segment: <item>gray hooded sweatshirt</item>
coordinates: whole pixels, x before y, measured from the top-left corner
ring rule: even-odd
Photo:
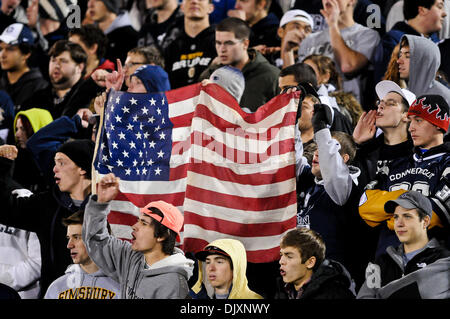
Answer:
[[[99,203],[91,196],[85,210],[83,229],[83,238],[90,257],[107,275],[120,283],[121,298],[126,299],[183,299],[188,295],[189,289],[187,281],[193,275],[194,261],[186,258],[181,250],[176,248],[173,254],[149,266],[146,264],[144,255],[140,252],[132,250],[131,245],[128,241],[121,240],[109,235],[107,229],[107,215],[110,211],[109,204]]]
[[[435,80],[436,74],[440,66],[441,60],[440,52],[438,46],[430,40],[424,37],[405,34],[402,38],[401,41],[406,37],[409,43],[410,59],[410,63],[409,78],[407,88],[418,97],[425,94],[434,94],[441,95],[450,105],[450,89],[449,89],[439,82]]]
[[[55,280],[49,287],[43,299],[118,299],[120,295],[119,284],[115,281],[105,275],[103,271],[100,268],[96,273],[89,274],[82,269],[78,264],[72,264],[67,269],[64,275]]]

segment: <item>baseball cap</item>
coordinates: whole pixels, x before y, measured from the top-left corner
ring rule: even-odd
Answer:
[[[447,132],[450,122],[449,115],[449,106],[446,101],[442,96],[438,95],[423,95],[418,97],[414,103],[410,107],[408,112],[408,116],[413,115],[418,116]]]
[[[177,240],[179,240],[179,234],[184,222],[184,218],[180,210],[171,204],[160,200],[160,201],[151,202],[144,207],[140,209],[140,212],[154,219],[163,225],[177,233]],[[163,213],[163,217],[151,211],[152,208],[157,208]]]
[[[294,21],[302,21],[309,24],[312,29],[314,24],[312,17],[306,12],[302,10],[298,9],[293,9],[295,10],[290,10],[285,13],[284,14],[281,18],[279,27],[282,27],[288,23]]]
[[[379,99],[383,99],[388,93],[393,92],[397,93],[403,97],[408,103],[409,107],[413,104],[416,99],[416,95],[410,91],[406,89],[402,89],[399,85],[392,81],[387,80],[383,80],[378,83],[375,88],[377,95]]]
[[[207,245],[204,249],[196,253],[195,256],[198,260],[203,261],[205,261],[208,255],[221,255],[226,257],[231,258],[226,252],[219,248],[215,246],[211,245]]]
[[[17,45],[22,43],[26,43],[32,45],[34,42],[34,37],[30,29],[25,25],[21,23],[15,23],[8,26],[3,32],[0,36],[0,41],[12,45]]]
[[[432,207],[431,203],[428,198],[423,195],[419,192],[415,191],[407,191],[399,196],[396,200],[391,200],[386,202],[384,208],[387,213],[393,213],[398,205],[406,209],[416,209],[420,210],[431,218],[432,214]]]

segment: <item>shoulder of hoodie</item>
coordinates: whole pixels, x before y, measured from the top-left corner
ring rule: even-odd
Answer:
[[[249,49],[250,62],[246,64],[242,70],[242,73],[246,76],[251,72],[258,72],[260,77],[276,78],[277,80],[280,72],[280,69],[273,65],[259,52],[253,49]],[[252,59],[252,54],[254,56]],[[247,76],[246,79],[247,81]]]

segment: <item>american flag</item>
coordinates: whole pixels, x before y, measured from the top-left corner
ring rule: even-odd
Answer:
[[[215,83],[204,86],[196,84],[163,93],[137,94],[113,91],[109,93],[96,146],[97,152],[94,161],[94,181],[98,181],[101,176],[110,172],[121,178],[119,195],[112,202],[108,220],[115,236],[126,240],[131,238],[131,227],[139,213],[139,208],[154,200],[163,200],[177,206],[183,213],[185,218],[181,246],[185,252],[196,252],[215,239],[224,238],[233,238],[241,241],[246,248],[249,262],[269,262],[279,259],[279,243],[282,236],[296,225],[296,197],[294,131],[297,109],[298,93],[280,95],[259,108],[256,113],[248,114],[243,112],[232,96]]]

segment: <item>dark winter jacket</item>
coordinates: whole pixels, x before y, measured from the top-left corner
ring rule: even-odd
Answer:
[[[299,299],[308,300],[331,299],[355,299],[355,293],[351,277],[350,275],[343,265],[335,261],[326,258],[319,267],[313,274],[309,282],[308,282],[302,287],[303,293],[299,297],[292,284],[284,284],[280,277],[278,289],[275,298],[278,299]]]
[[[6,72],[5,72],[0,80],[0,89],[5,90],[9,95],[13,101],[15,106],[15,113],[27,109],[22,106],[26,101],[31,99],[36,92],[48,86],[48,82],[44,79],[41,73],[38,68],[33,68],[28,72],[24,74],[20,77],[18,81],[13,84],[9,83]],[[34,106],[30,104],[28,108],[36,106]]]
[[[45,109],[49,111],[54,119],[56,119],[64,115],[71,117],[75,115],[78,110],[82,108],[88,108],[92,100],[96,97],[97,93],[96,86],[92,85],[93,81],[92,79],[85,80],[80,79],[63,98],[61,102],[54,92],[52,85],[49,85],[45,88],[36,92],[33,97],[25,102],[23,107],[29,108],[33,107]]]
[[[70,256],[67,249],[66,228],[62,223],[62,219],[69,216],[85,205],[87,199],[79,206],[75,205],[68,193],[61,193],[56,185],[52,190],[35,194],[28,197],[22,197],[12,194],[12,191],[20,188],[10,177],[12,161],[5,158],[0,158],[0,200],[2,203],[0,210],[0,223],[10,226],[15,227],[36,233],[40,241],[42,261],[41,270],[41,298],[52,281],[63,275],[68,265],[72,263]]]
[[[407,141],[394,145],[388,145],[384,143],[384,134],[380,134],[380,135],[358,146],[353,164],[362,170],[359,179],[362,190],[367,184],[375,179],[378,171],[389,165],[390,162],[396,159],[411,156],[413,152],[413,142],[409,137]]]
[[[431,239],[422,250],[404,265],[403,260],[404,249],[402,244],[396,248],[392,246],[388,247],[387,252],[376,259],[375,264],[369,264],[366,273],[367,279],[363,286],[358,293],[357,299],[446,299],[450,298],[450,251],[441,246],[435,239]]]

